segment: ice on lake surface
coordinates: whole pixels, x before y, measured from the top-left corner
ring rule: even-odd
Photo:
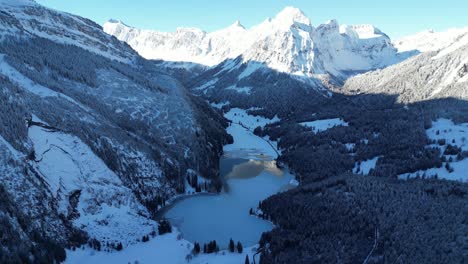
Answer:
[[[194,242],[206,243],[215,239],[221,248],[226,248],[230,238],[236,241],[241,241],[244,246],[249,246],[257,244],[263,232],[271,230],[273,225],[269,222],[248,214],[250,209],[256,209],[260,201],[284,189],[294,177],[286,170],[277,169],[275,162],[270,157],[259,154],[254,156],[251,152],[247,153],[231,151],[225,154],[220,164],[222,176],[226,181],[226,191],[218,195],[195,196],[179,201],[163,215],[179,228],[185,239]]]

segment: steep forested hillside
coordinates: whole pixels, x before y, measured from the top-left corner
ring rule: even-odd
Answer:
[[[91,241],[93,246],[112,248],[121,243],[125,246],[152,232],[157,226],[150,216],[168,199],[179,193],[184,193],[188,178],[197,175],[213,181],[206,187],[216,190],[219,160],[226,137],[224,130],[225,122],[223,117],[198,98],[194,97],[175,79],[158,71],[152,63],[141,58],[127,45],[104,33],[101,27],[87,19],[50,10],[30,1],[0,1],[0,24],[0,172],[2,197],[0,214],[3,222],[0,239],[4,241],[0,258],[8,262],[47,262],[64,259],[63,246],[72,246]]]

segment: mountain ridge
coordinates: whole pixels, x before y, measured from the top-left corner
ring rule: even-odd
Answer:
[[[234,59],[242,55],[245,61],[255,61],[263,63],[268,67],[282,72],[310,77],[314,74],[330,74],[342,78],[346,77],[345,71],[353,69],[366,71],[387,66],[399,60],[388,36],[378,29],[371,25],[339,26],[335,19],[316,27],[312,26],[311,20],[299,9],[292,7],[286,7],[274,17],[265,20],[259,24],[246,29],[238,21],[226,28],[208,33],[200,29],[188,28],[178,29],[174,32],[161,32],[150,30],[142,30],[126,26],[122,23],[109,22],[104,24],[104,31],[128,43],[143,56],[149,59],[158,59],[166,61],[191,62],[209,66],[215,66],[227,59]],[[336,56],[350,56],[357,63],[349,64],[350,59],[340,60]],[[334,50],[327,41],[340,47],[341,51]],[[370,52],[372,49],[380,52]]]

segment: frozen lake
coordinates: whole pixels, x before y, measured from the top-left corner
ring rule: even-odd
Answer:
[[[206,243],[215,239],[221,248],[226,248],[231,237],[235,241],[241,241],[244,246],[251,246],[257,244],[262,233],[272,229],[272,224],[249,214],[250,208],[255,209],[260,201],[288,187],[290,180],[294,178],[287,170],[278,169],[274,160],[258,151],[250,149],[248,151],[242,150],[227,151],[220,162],[221,175],[225,180],[225,191],[218,195],[205,195],[189,197],[178,202],[163,215],[181,231],[185,239],[194,242]]]

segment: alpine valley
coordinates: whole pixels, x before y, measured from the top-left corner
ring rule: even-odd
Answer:
[[[341,25],[335,20],[315,25],[300,9],[289,7],[254,27],[246,28],[238,21],[224,29],[208,32],[195,28],[179,28],[174,32],[162,32],[135,28],[113,18],[102,26],[86,18],[47,8],[31,0],[0,0],[0,263],[377,263],[467,263],[468,252],[468,27],[443,32],[426,31],[395,41],[373,25]]]

